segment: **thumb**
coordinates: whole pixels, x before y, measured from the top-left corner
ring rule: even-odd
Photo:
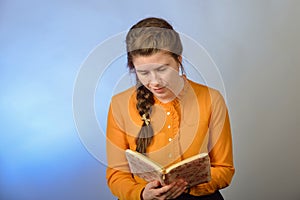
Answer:
[[[160,186],[161,185],[159,181],[157,180],[153,180],[155,181],[150,182],[149,186],[151,187],[149,188],[156,188]]]

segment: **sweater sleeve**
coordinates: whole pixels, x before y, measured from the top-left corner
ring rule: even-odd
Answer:
[[[227,187],[230,183],[234,174],[235,169],[233,163],[232,142],[230,124],[227,107],[226,106],[223,98],[219,92],[211,93],[212,102],[211,107],[211,113],[209,129],[209,135],[210,137],[208,145],[209,154],[211,162],[211,181],[207,183],[197,185],[191,188],[190,194],[197,196],[207,195],[213,193],[217,190]]]
[[[142,191],[146,184],[138,183],[130,172],[128,164],[126,158],[125,154],[125,150],[129,147],[125,132],[124,132],[120,126],[123,123],[115,116],[118,114],[112,112],[112,106],[110,106],[107,123],[106,138],[106,145],[108,166],[107,168],[106,175],[108,187],[110,188],[111,192],[121,200],[136,200],[140,199],[140,195]],[[113,110],[118,110],[117,108]]]

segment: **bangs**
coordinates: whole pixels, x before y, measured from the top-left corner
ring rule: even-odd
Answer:
[[[131,52],[130,53],[133,57],[138,56],[150,56],[162,51],[165,51],[160,49],[154,48],[144,48],[142,49],[138,49]]]

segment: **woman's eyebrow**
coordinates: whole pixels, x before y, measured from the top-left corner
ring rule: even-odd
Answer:
[[[148,72],[150,70],[145,70],[137,69],[134,71],[139,72]]]
[[[168,66],[170,64],[160,64],[160,65],[152,69],[153,70],[157,70]],[[145,69],[136,69],[136,72],[147,72],[151,70]]]

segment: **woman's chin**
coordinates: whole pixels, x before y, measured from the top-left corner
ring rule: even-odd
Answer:
[[[169,95],[165,93],[153,93],[155,97],[161,101],[161,102],[166,103],[171,101],[175,99],[175,96],[173,95]]]

